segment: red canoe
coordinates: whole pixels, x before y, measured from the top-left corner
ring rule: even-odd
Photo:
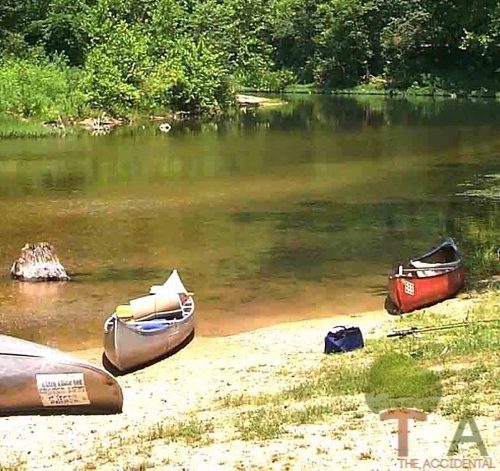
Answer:
[[[431,305],[453,296],[464,286],[464,270],[462,260],[455,242],[450,238],[424,255],[401,263],[393,269],[389,275],[388,287],[389,291],[385,304],[386,310],[391,314],[400,314]]]

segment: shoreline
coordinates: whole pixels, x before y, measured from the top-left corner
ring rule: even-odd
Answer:
[[[195,334],[193,341],[184,349],[180,351],[177,355],[181,354],[185,350],[189,350],[194,344],[200,347],[214,343],[223,343],[227,340],[228,342],[239,341],[241,337],[248,337],[293,331],[305,328],[319,328],[328,329],[337,325],[346,325],[355,324],[363,330],[367,331],[379,325],[386,324],[390,318],[394,318],[395,324],[398,316],[391,316],[383,309],[378,310],[370,310],[358,312],[354,312],[350,314],[338,314],[326,315],[305,319],[284,320],[234,333],[213,335],[199,335]],[[64,352],[88,360],[96,359],[103,351],[103,347],[92,347],[90,348],[64,350]],[[323,336],[326,335],[326,329]]]
[[[428,87],[410,87],[406,89],[379,88],[368,85],[358,85],[351,88],[339,89],[320,88],[307,84],[294,84],[279,90],[243,88],[236,93],[234,97],[235,104],[225,111],[221,112],[216,116],[226,116],[230,111],[239,110],[244,113],[248,108],[278,108],[288,103],[280,98],[269,98],[269,95],[310,95],[360,97],[380,97],[398,99],[422,98],[427,99],[457,99],[474,101],[480,99],[491,101],[500,101],[500,92],[479,90],[451,90],[439,89],[433,90]],[[132,111],[128,114],[107,118],[110,122],[110,127],[101,133],[101,127],[95,128],[88,124],[98,119],[91,116],[71,116],[59,117],[60,124],[53,120],[47,122],[45,118],[34,116],[28,118],[8,113],[0,113],[0,139],[19,139],[28,138],[35,139],[53,137],[65,137],[69,134],[74,134],[84,130],[106,134],[115,127],[126,126],[140,126],[143,122],[176,121],[182,121],[187,115],[189,119],[214,122],[213,115],[193,114],[185,114],[186,112],[177,112],[167,111],[157,116],[149,113],[140,113]],[[96,115],[108,116],[106,112],[99,111]],[[2,127],[2,117],[5,122]]]
[[[118,300],[141,295],[141,290],[133,283],[123,285],[99,284],[95,282],[74,282],[58,285],[35,285],[15,283],[6,279],[0,285],[0,298],[3,308],[0,324],[6,334],[27,339],[69,352],[102,347],[104,321],[112,312]],[[201,289],[194,294],[197,300],[196,321],[197,336],[210,337],[225,337],[281,323],[341,316],[354,312],[376,311],[383,307],[383,296],[370,292],[368,286],[383,284],[377,275],[360,278],[347,279],[317,286],[307,285],[296,291],[286,288],[275,296],[272,290],[261,298],[243,299],[248,294],[240,285],[226,292],[224,300],[210,298],[210,290]],[[77,326],[72,326],[71,320],[74,309],[84,314]],[[19,319],[17,315],[18,310],[36,314]],[[363,284],[366,289],[355,291],[358,284]],[[85,295],[89,292],[93,293],[91,299]],[[277,290],[283,289],[274,285]]]

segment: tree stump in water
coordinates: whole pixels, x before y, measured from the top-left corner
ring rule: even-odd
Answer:
[[[12,277],[21,281],[66,281],[70,279],[55,253],[53,246],[45,241],[37,244],[26,244],[22,249],[20,258],[13,263],[11,270]]]

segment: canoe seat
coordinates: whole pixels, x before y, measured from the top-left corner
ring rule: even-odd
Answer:
[[[416,268],[424,268],[422,269],[431,268],[436,268],[442,266],[442,263],[429,263],[416,260],[415,261],[411,261],[412,265]]]
[[[166,322],[159,322],[150,321],[146,322],[141,322],[129,323],[130,327],[131,326],[137,330],[146,332],[149,331],[153,331],[163,329],[168,326],[173,324]]]
[[[155,321],[162,322],[170,320],[178,320],[183,319],[184,316],[181,310],[177,312],[173,313],[160,313],[162,312],[157,313],[151,317],[148,317],[147,320],[151,321]]]
[[[417,269],[421,269],[416,272],[416,276],[420,278],[430,277],[435,276],[442,274],[448,270],[443,270],[443,263],[430,263],[419,261],[411,261],[411,264]]]
[[[129,323],[138,322],[146,322],[144,321],[152,322],[156,321],[161,322],[170,320],[183,319],[184,315],[182,310],[176,310],[170,311],[157,312],[146,315],[139,318],[132,319],[128,320]]]

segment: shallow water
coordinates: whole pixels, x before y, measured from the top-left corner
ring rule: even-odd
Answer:
[[[455,236],[467,257],[481,244],[494,243],[500,219],[498,200],[478,197],[488,184],[488,175],[497,174],[500,155],[500,103],[484,101],[387,99],[380,97],[349,98],[307,95],[290,97],[286,107],[242,113],[214,123],[176,122],[168,135],[158,132],[156,123],[118,129],[108,136],[91,136],[84,132],[58,139],[0,141],[0,211],[5,221],[0,226],[0,331],[71,350],[101,345],[102,322],[115,306],[147,292],[150,285],[161,283],[175,266],[197,301],[197,333],[204,335],[228,334],[276,322],[382,308],[386,273],[393,261],[414,255],[447,236]],[[70,283],[19,283],[9,279],[9,267],[26,242],[50,241],[73,279]]]

